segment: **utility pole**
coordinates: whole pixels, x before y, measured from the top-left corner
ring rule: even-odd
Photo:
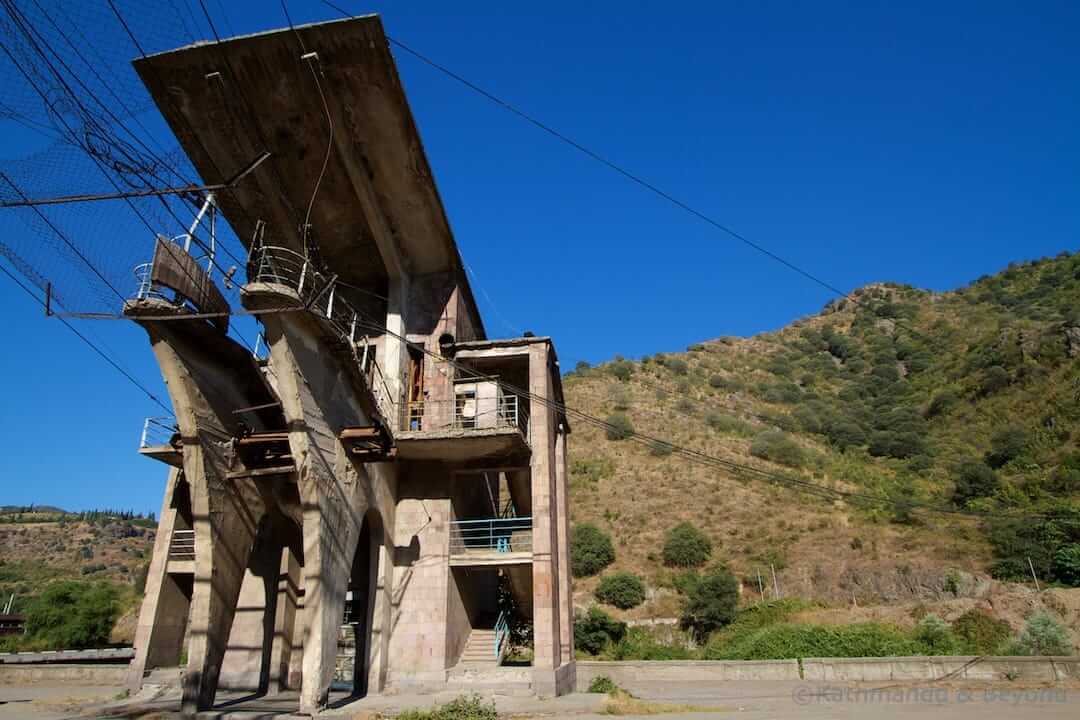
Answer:
[[[1027,557],[1027,559],[1032,576],[1035,583],[1036,589],[1037,592],[1041,592],[1039,582],[1036,574],[1030,557]]]
[[[759,588],[759,592],[762,601],[764,601],[764,597],[763,584],[760,570],[759,569],[756,571]]]
[[[774,586],[775,596],[776,598],[780,598],[781,596],[774,565],[770,564]]]

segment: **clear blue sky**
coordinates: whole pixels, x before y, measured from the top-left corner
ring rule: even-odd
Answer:
[[[381,12],[387,32],[844,290],[882,279],[946,290],[1019,259],[1078,249],[1080,202],[1080,2],[548,3],[533,9],[518,3],[342,2],[351,12]],[[563,365],[675,350],[702,339],[774,329],[820,308],[830,298],[827,292],[624,180],[399,51],[399,68],[463,256],[478,278],[475,288],[492,336],[528,329],[555,337]],[[142,417],[158,413],[150,402],[1,276],[0,299],[8,310],[0,366],[0,502],[158,509],[166,470],[135,453]],[[165,395],[142,331],[101,321],[90,326],[143,381]],[[276,2],[227,2],[228,26],[216,1],[209,3],[223,29],[245,32],[284,25]],[[338,17],[320,2],[292,0],[289,7],[297,22]],[[0,158],[19,157],[29,140],[2,124]]]

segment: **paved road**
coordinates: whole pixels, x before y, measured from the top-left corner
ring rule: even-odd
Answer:
[[[693,684],[642,685],[635,690],[639,697],[653,702],[695,706],[695,711],[664,714],[672,720],[738,715],[739,720],[845,720],[849,718],[872,720],[914,720],[944,718],[951,720],[1073,720],[1080,717],[1080,686],[1061,687],[1009,684],[955,684],[947,686],[807,683],[780,681],[733,681],[710,687]],[[92,707],[116,697],[118,687],[66,687],[18,686],[0,688],[0,720],[58,720],[75,716],[105,718],[174,718],[175,698],[148,704],[131,713],[93,711]],[[611,718],[603,713],[604,695],[575,694],[545,701],[529,697],[494,696],[499,711],[519,718],[572,717],[576,720]],[[253,699],[238,695],[223,695],[218,709],[204,716],[240,720],[248,718],[290,718],[298,705],[295,692],[274,697]],[[407,708],[429,707],[453,699],[453,694],[372,697],[340,706],[327,714],[344,718],[362,718],[367,713],[396,713]]]

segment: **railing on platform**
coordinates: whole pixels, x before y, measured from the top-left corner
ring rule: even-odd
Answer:
[[[169,560],[190,561],[195,559],[195,530],[175,530],[172,535],[168,553]]]
[[[513,518],[490,518],[474,520],[451,521],[449,551],[450,555],[461,555],[473,552],[494,552],[499,553],[532,552],[532,517],[515,517]]]
[[[451,400],[427,400],[410,402],[406,406],[402,426],[402,430],[421,431],[434,431],[447,429],[462,430],[518,429],[529,442],[529,415],[526,406],[517,395],[502,393],[498,397],[484,398],[458,396]]]
[[[502,659],[504,649],[510,637],[509,620],[507,613],[504,609],[499,615],[495,626],[494,643],[494,655],[496,662]]]
[[[153,447],[174,446],[179,434],[179,429],[174,418],[169,416],[149,417],[145,418],[140,440],[139,448],[144,449]]]
[[[369,354],[367,335],[371,324],[338,293],[336,277],[328,277],[321,273],[310,259],[290,248],[263,244],[257,230],[252,246],[249,275],[252,282],[282,285],[295,291],[301,301],[308,305],[308,309],[327,320],[342,342],[346,343],[367,379],[380,411],[387,422],[393,424],[397,417],[397,403],[373,354]]]

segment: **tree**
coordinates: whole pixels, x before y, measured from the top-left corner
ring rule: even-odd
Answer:
[[[1058,548],[1053,557],[1053,569],[1055,578],[1064,584],[1080,588],[1080,543],[1071,543]]]
[[[980,395],[985,397],[995,393],[1007,387],[1010,383],[1010,377],[1008,371],[999,365],[994,365],[986,369],[981,376],[978,390]]]
[[[575,526],[572,530],[570,539],[571,559],[571,570],[574,577],[583,577],[595,575],[613,562],[615,558],[615,554],[612,542],[609,536],[593,524],[584,523]]]
[[[698,581],[689,588],[681,619],[683,627],[691,630],[699,641],[704,641],[711,632],[731,622],[735,617],[739,596],[737,579],[724,567],[718,567],[704,574]]]
[[[608,416],[606,432],[607,439],[613,441],[620,441],[630,438],[634,433],[634,428],[628,416],[621,412],[617,412]]]
[[[591,607],[584,616],[578,616],[574,624],[574,639],[575,647],[594,656],[599,653],[610,644],[617,643],[626,635],[627,624],[616,620],[599,608]]]
[[[26,634],[50,649],[80,649],[103,646],[107,643],[119,610],[116,590],[110,585],[67,581],[50,584],[42,593],[30,603],[26,613]]]
[[[789,438],[783,431],[772,429],[761,433],[752,440],[750,451],[751,455],[774,462],[794,467],[800,467],[805,461],[805,453],[802,447]]]
[[[666,535],[662,553],[664,564],[668,566],[689,568],[702,566],[709,558],[712,548],[711,541],[702,531],[687,522],[683,522],[670,529]]]
[[[953,495],[953,503],[959,507],[964,507],[972,500],[993,495],[999,487],[1000,482],[995,472],[986,465],[977,461],[967,461],[958,467],[956,483]]]
[[[601,602],[624,610],[635,607],[643,603],[645,599],[645,586],[641,579],[629,572],[618,572],[603,576],[593,595]]]

